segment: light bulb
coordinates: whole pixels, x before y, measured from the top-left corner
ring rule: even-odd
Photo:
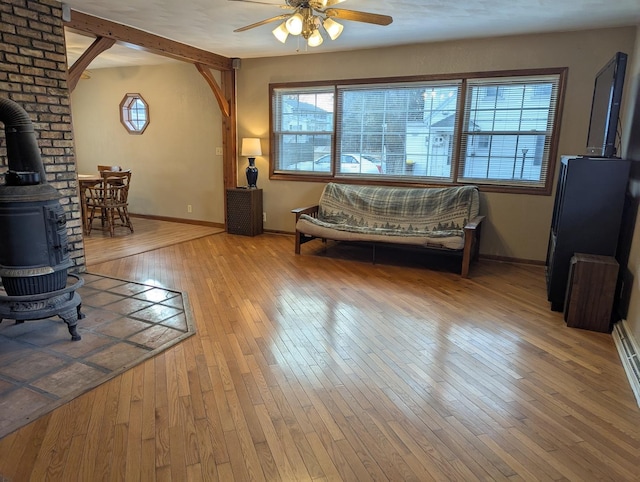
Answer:
[[[309,36],[308,41],[308,46],[312,47],[316,47],[322,44],[323,42],[323,38],[319,31],[317,29],[313,31],[313,33]]]
[[[302,31],[303,27],[303,18],[300,13],[296,13],[288,18],[285,23],[287,29],[290,34],[295,35],[300,35]]]
[[[323,23],[325,29],[332,40],[336,40],[342,32],[344,27],[342,25],[330,18],[326,18]]]
[[[281,23],[277,28],[272,31],[273,34],[280,42],[285,43],[289,33],[286,27],[285,22]]]

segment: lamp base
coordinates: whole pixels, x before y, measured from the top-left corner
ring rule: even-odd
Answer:
[[[248,158],[249,164],[246,169],[246,176],[249,189],[250,188],[257,188],[258,169],[255,165],[255,158]]]

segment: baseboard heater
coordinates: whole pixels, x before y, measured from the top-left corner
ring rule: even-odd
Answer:
[[[640,354],[634,341],[629,335],[625,325],[625,319],[615,323],[612,333],[619,355],[635,396],[637,402],[640,407]]]

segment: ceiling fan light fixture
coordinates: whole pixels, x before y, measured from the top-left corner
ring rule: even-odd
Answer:
[[[324,41],[321,31],[324,30],[331,40],[336,40],[342,33],[344,29],[343,25],[333,19],[353,21],[383,26],[391,24],[394,20],[391,16],[359,11],[334,8],[335,5],[340,4],[346,0],[284,0],[285,4],[279,7],[289,10],[289,13],[280,14],[236,29],[233,32],[241,32],[274,22],[281,23],[272,32],[278,41],[285,43],[289,35],[300,36],[307,42],[307,46],[313,47],[320,46]],[[272,5],[263,1],[251,0],[234,0],[245,2]]]
[[[316,47],[322,44],[323,42],[323,38],[319,30],[315,29],[313,32],[309,37],[307,41],[309,47]]]
[[[295,13],[288,18],[285,23],[287,29],[290,34],[295,35],[300,35],[303,29],[304,19],[300,13]]]
[[[314,8],[324,8],[336,5],[337,4],[344,2],[346,0],[315,0],[314,2],[310,2],[318,5],[318,6]]]
[[[341,34],[344,28],[344,26],[330,18],[326,18],[323,23],[323,25],[329,36],[332,40],[336,40]]]
[[[287,38],[289,34],[289,32],[286,26],[286,22],[284,22],[281,24],[275,29],[272,32],[276,39],[283,43],[285,43]]]

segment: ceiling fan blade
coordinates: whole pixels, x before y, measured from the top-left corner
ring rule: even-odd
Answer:
[[[227,0],[230,1],[240,2],[247,3],[251,3],[265,5],[269,5],[274,7],[283,8],[291,8],[287,6],[274,3],[265,2],[254,0]]]
[[[248,3],[262,5],[267,5],[273,7],[274,7],[285,10],[294,10],[295,8],[287,4],[278,4],[253,0],[229,0],[227,1],[237,2]],[[343,0],[337,0],[340,1],[345,1]]]
[[[350,10],[330,8],[323,12],[329,17],[334,17],[340,19],[382,25],[387,25],[391,24],[393,20],[391,16]]]
[[[263,20],[259,22],[242,27],[235,30],[233,31],[236,32],[240,32],[244,31],[264,25],[268,23],[269,23],[287,18],[291,15],[289,14],[283,14],[267,19]]]

